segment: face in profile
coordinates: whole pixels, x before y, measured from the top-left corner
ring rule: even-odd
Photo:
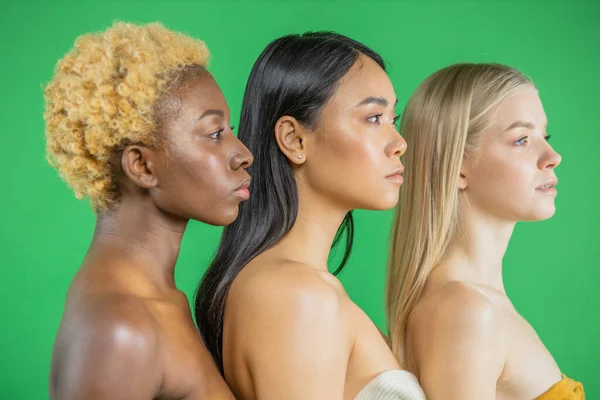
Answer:
[[[250,177],[245,169],[252,163],[253,159],[249,151],[237,138],[232,131],[229,108],[219,87],[210,74],[206,73],[199,77],[189,80],[173,93],[166,103],[169,111],[161,124],[161,133],[164,139],[163,153],[154,160],[158,187],[150,192],[159,207],[174,215],[197,220],[215,225],[227,225],[234,221],[238,214],[238,207],[240,202],[249,198]]]
[[[493,116],[491,125],[483,134],[479,152],[463,164],[463,173],[469,205],[492,215],[496,218],[509,221],[531,221],[547,219],[555,213],[556,179],[555,168],[561,163],[561,157],[548,142],[549,137],[546,131],[547,123],[546,115],[537,91],[532,85],[522,85],[500,103],[499,107]]]
[[[361,56],[347,74],[342,78],[334,95],[321,112],[319,121],[312,135],[306,137],[306,161],[302,166],[302,182],[334,203],[348,209],[390,209],[397,203],[403,168],[400,159],[406,148],[406,143],[397,130],[394,108],[397,100],[393,87],[385,71],[374,61],[368,57]]]

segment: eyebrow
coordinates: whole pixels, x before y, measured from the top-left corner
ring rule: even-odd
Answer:
[[[364,105],[373,104],[377,104],[384,107],[387,107],[389,103],[388,100],[383,97],[371,96],[369,96],[357,104],[357,108],[362,106]],[[396,99],[395,103],[394,101],[394,106],[398,103],[398,99]]]
[[[508,131],[512,129],[517,128],[523,127],[531,130],[535,129],[535,125],[533,123],[519,120],[520,121],[516,121],[509,126],[505,131]],[[543,129],[546,129],[548,124],[547,125],[547,121]]]
[[[208,116],[212,115],[216,115],[222,117],[220,118],[224,118],[224,113],[222,110],[210,109],[208,110],[207,110],[198,117],[197,121],[198,121]]]

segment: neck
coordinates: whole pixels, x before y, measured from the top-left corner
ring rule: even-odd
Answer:
[[[328,272],[327,261],[335,236],[349,209],[337,206],[327,199],[313,192],[307,187],[301,184],[302,180],[298,180],[298,190],[299,202],[297,218],[292,228],[276,246],[288,259],[306,264],[321,271]]]
[[[502,275],[502,260],[505,254],[509,241],[514,229],[515,223],[502,220],[471,207],[463,207],[467,204],[461,204],[463,210],[460,230],[447,252],[446,256],[440,266],[444,268],[452,280],[459,280],[478,285],[488,286],[505,293]]]
[[[99,212],[94,236],[88,257],[100,256],[104,259],[109,258],[115,261],[126,260],[127,268],[136,273],[140,273],[149,278],[156,287],[167,289],[175,288],[174,268],[179,254],[181,242],[188,220],[175,217],[157,208],[153,201],[147,198],[123,198],[116,207],[110,210],[103,210]]]

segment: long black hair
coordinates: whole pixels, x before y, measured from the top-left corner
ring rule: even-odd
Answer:
[[[314,127],[319,120],[322,109],[335,93],[340,80],[350,69],[362,54],[371,58],[385,70],[384,62],[378,54],[364,45],[345,36],[329,32],[312,32],[299,35],[288,35],[275,40],[265,48],[255,63],[249,77],[243,101],[238,138],[247,146],[254,156],[254,162],[249,169],[252,180],[252,195],[248,201],[241,203],[237,220],[224,229],[216,255],[197,288],[195,300],[195,312],[196,320],[203,339],[219,368],[223,374],[222,341],[224,312],[226,297],[231,284],[242,268],[258,255],[277,243],[292,228],[298,213],[298,193],[292,165],[280,150],[274,135],[275,123],[283,116],[292,116],[305,127]],[[354,228],[352,214],[348,213],[338,231],[332,245],[336,245],[346,233],[346,247],[342,262],[334,273],[340,272],[348,259],[352,246]]]

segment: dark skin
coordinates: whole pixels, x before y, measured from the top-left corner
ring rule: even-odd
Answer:
[[[51,366],[50,399],[112,399],[235,399],[220,375],[193,322],[186,295],[175,287],[174,271],[183,235],[189,218],[217,225],[230,224],[237,216],[239,203],[247,198],[249,177],[245,170],[252,162],[251,154],[229,128],[229,109],[217,84],[210,75],[205,74],[187,81],[163,99],[168,111],[161,125],[162,147],[155,149],[136,144],[126,147],[120,157],[119,200],[110,210],[100,210],[93,240],[85,259],[70,287],[64,314],[55,344]]]

